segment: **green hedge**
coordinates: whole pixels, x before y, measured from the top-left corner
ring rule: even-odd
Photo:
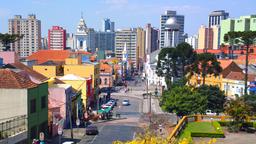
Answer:
[[[256,122],[247,122],[243,123],[243,126],[253,127],[256,128]],[[218,121],[218,123],[222,126],[227,126],[231,125],[232,122],[230,121]]]
[[[191,137],[203,137],[218,138],[225,138],[225,137],[224,133],[211,133],[197,132],[191,132]]]

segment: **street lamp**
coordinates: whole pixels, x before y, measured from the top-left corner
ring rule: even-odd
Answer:
[[[63,132],[63,130],[62,126],[58,125],[58,130],[59,140],[59,144],[61,144],[61,136]]]

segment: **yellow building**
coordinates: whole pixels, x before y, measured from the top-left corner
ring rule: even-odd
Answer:
[[[81,96],[82,102],[85,108],[86,108],[87,104],[87,97],[88,97],[87,93],[88,91],[87,80],[90,80],[90,78],[86,78],[80,77],[76,75],[72,74],[68,74],[64,76],[59,78],[62,81],[67,84],[70,84],[76,91],[80,91],[81,89],[82,94]]]
[[[219,76],[209,75],[206,76],[205,81],[205,85],[219,86],[217,87],[221,88],[222,82],[222,75],[220,74]],[[203,77],[200,75],[196,74],[192,76],[189,81],[188,84],[193,86],[197,87],[203,84]]]
[[[57,62],[49,61],[46,62],[39,65],[35,65],[33,66],[33,70],[34,70],[39,73],[49,78],[59,76],[63,76],[63,68],[61,64],[62,63]]]

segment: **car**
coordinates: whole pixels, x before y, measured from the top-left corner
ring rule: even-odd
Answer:
[[[86,135],[97,135],[99,132],[97,126],[93,125],[90,125],[86,127]]]
[[[210,110],[206,110],[206,115],[215,116],[217,114],[215,113]]]
[[[126,106],[129,105],[129,100],[128,99],[124,99],[122,103],[122,105]]]
[[[74,144],[74,142],[72,141],[67,141],[65,142],[61,143],[63,144]]]

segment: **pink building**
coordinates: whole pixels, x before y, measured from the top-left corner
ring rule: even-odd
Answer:
[[[50,28],[48,31],[48,48],[54,50],[64,50],[66,47],[66,30],[59,26],[53,26],[51,30]]]
[[[15,52],[11,51],[3,51],[1,52],[0,53],[0,58],[3,58],[3,64],[15,63],[16,62],[19,60],[19,57]]]

